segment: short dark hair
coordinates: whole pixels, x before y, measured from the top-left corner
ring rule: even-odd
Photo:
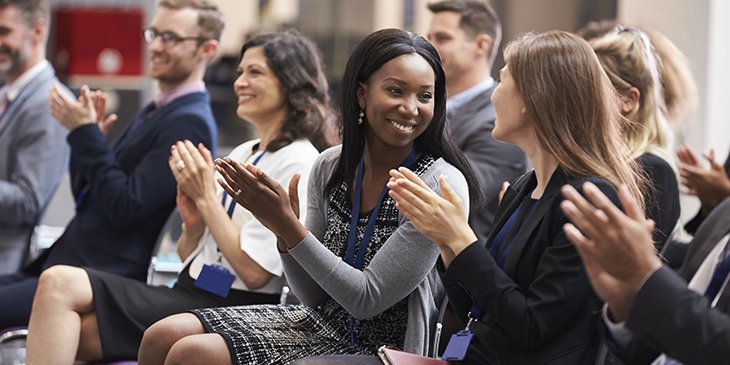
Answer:
[[[370,34],[362,40],[351,54],[339,87],[338,98],[336,104],[342,124],[342,148],[341,155],[336,167],[325,188],[325,193],[329,194],[343,181],[349,184],[354,180],[355,170],[365,146],[365,129],[356,122],[360,108],[357,99],[357,91],[360,83],[366,83],[369,77],[389,61],[401,55],[416,54],[422,57],[429,63],[435,75],[434,98],[434,114],[426,130],[414,142],[420,151],[431,154],[437,158],[441,157],[461,171],[468,181],[472,204],[481,204],[482,200],[474,174],[463,154],[456,146],[445,127],[446,121],[446,102],[445,75],[437,49],[423,37],[414,33],[398,29],[383,29]]]
[[[220,40],[225,23],[223,14],[215,4],[207,0],[159,0],[159,6],[171,9],[176,9],[191,8],[198,12],[198,25],[201,32],[199,36],[208,39]]]
[[[47,0],[0,0],[0,9],[4,9],[9,6],[15,7],[26,23],[31,26],[41,19],[50,20],[50,8]]]
[[[279,81],[287,111],[287,115],[279,135],[267,145],[267,150],[275,151],[288,145],[295,140],[301,138],[308,138],[320,152],[335,143],[330,137],[332,135],[328,118],[332,118],[327,81],[323,71],[323,65],[320,51],[312,41],[293,29],[277,33],[260,35],[250,39],[243,44],[241,51],[241,59],[246,51],[254,47],[262,47],[267,64]]]
[[[487,34],[492,40],[491,48],[489,51],[489,65],[493,63],[500,45],[502,34],[501,23],[497,14],[487,1],[480,0],[444,0],[428,4],[428,9],[435,14],[441,12],[454,12],[460,14],[460,20],[459,24],[463,31],[469,36],[474,37],[480,34]]]

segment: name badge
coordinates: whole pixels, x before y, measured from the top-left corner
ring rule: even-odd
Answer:
[[[441,358],[444,360],[455,361],[460,361],[464,359],[471,340],[472,340],[473,336],[472,332],[468,330],[462,330],[452,335],[443,354]]]
[[[221,266],[205,264],[195,282],[195,286],[201,289],[224,298],[226,298],[235,279],[235,276],[230,273],[227,269]]]

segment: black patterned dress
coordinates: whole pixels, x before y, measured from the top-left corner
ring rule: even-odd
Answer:
[[[332,297],[316,308],[300,305],[258,305],[234,307],[199,309],[192,311],[200,320],[207,332],[220,334],[227,341],[233,364],[286,364],[297,359],[309,356],[333,354],[375,354],[379,346],[387,344],[403,347],[407,322],[407,297],[385,311],[367,320],[354,320],[355,344],[353,348],[349,322],[351,316]],[[327,228],[321,243],[339,257],[344,257],[351,216],[352,206],[348,198],[348,187],[344,182],[332,193],[327,210]],[[365,256],[364,267],[368,265],[377,252],[398,227],[398,214],[394,200],[386,194],[376,218],[375,229]],[[435,161],[430,155],[421,155],[412,170],[418,175],[422,175]],[[361,240],[366,228],[370,213],[362,213],[358,221],[357,242]]]

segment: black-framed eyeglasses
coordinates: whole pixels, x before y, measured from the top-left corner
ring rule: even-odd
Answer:
[[[146,43],[150,44],[159,36],[164,46],[169,47],[173,46],[181,42],[185,41],[194,40],[199,42],[199,43],[209,39],[208,38],[197,36],[199,37],[182,37],[174,33],[170,32],[160,32],[153,28],[144,28],[143,31],[143,38]]]

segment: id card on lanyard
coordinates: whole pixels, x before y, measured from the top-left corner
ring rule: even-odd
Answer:
[[[226,299],[235,280],[235,276],[229,270],[222,266],[222,255],[219,248],[216,246],[218,257],[217,263],[213,264],[204,264],[198,277],[195,281],[194,285],[203,290]],[[231,199],[230,205],[228,206],[227,213],[230,219],[232,218],[236,203],[235,199]],[[226,207],[228,195],[225,191],[221,202],[224,208]],[[266,151],[263,151],[252,163],[255,167]]]
[[[377,202],[368,219],[366,229],[360,242],[356,254],[355,249],[357,238],[357,224],[360,211],[362,191],[362,182],[364,166],[364,158],[365,152],[363,152],[356,171],[355,184],[355,190],[353,196],[353,202],[350,226],[347,243],[347,248],[345,256],[343,260],[351,266],[362,271],[364,264],[364,258],[371,239],[374,232],[374,227],[383,198],[388,189],[387,185],[383,187]],[[399,165],[409,167],[413,164],[417,155],[415,147],[414,147],[404,161]],[[349,315],[349,325],[351,337],[351,345],[354,349],[356,345],[356,336],[354,326],[354,318]]]

